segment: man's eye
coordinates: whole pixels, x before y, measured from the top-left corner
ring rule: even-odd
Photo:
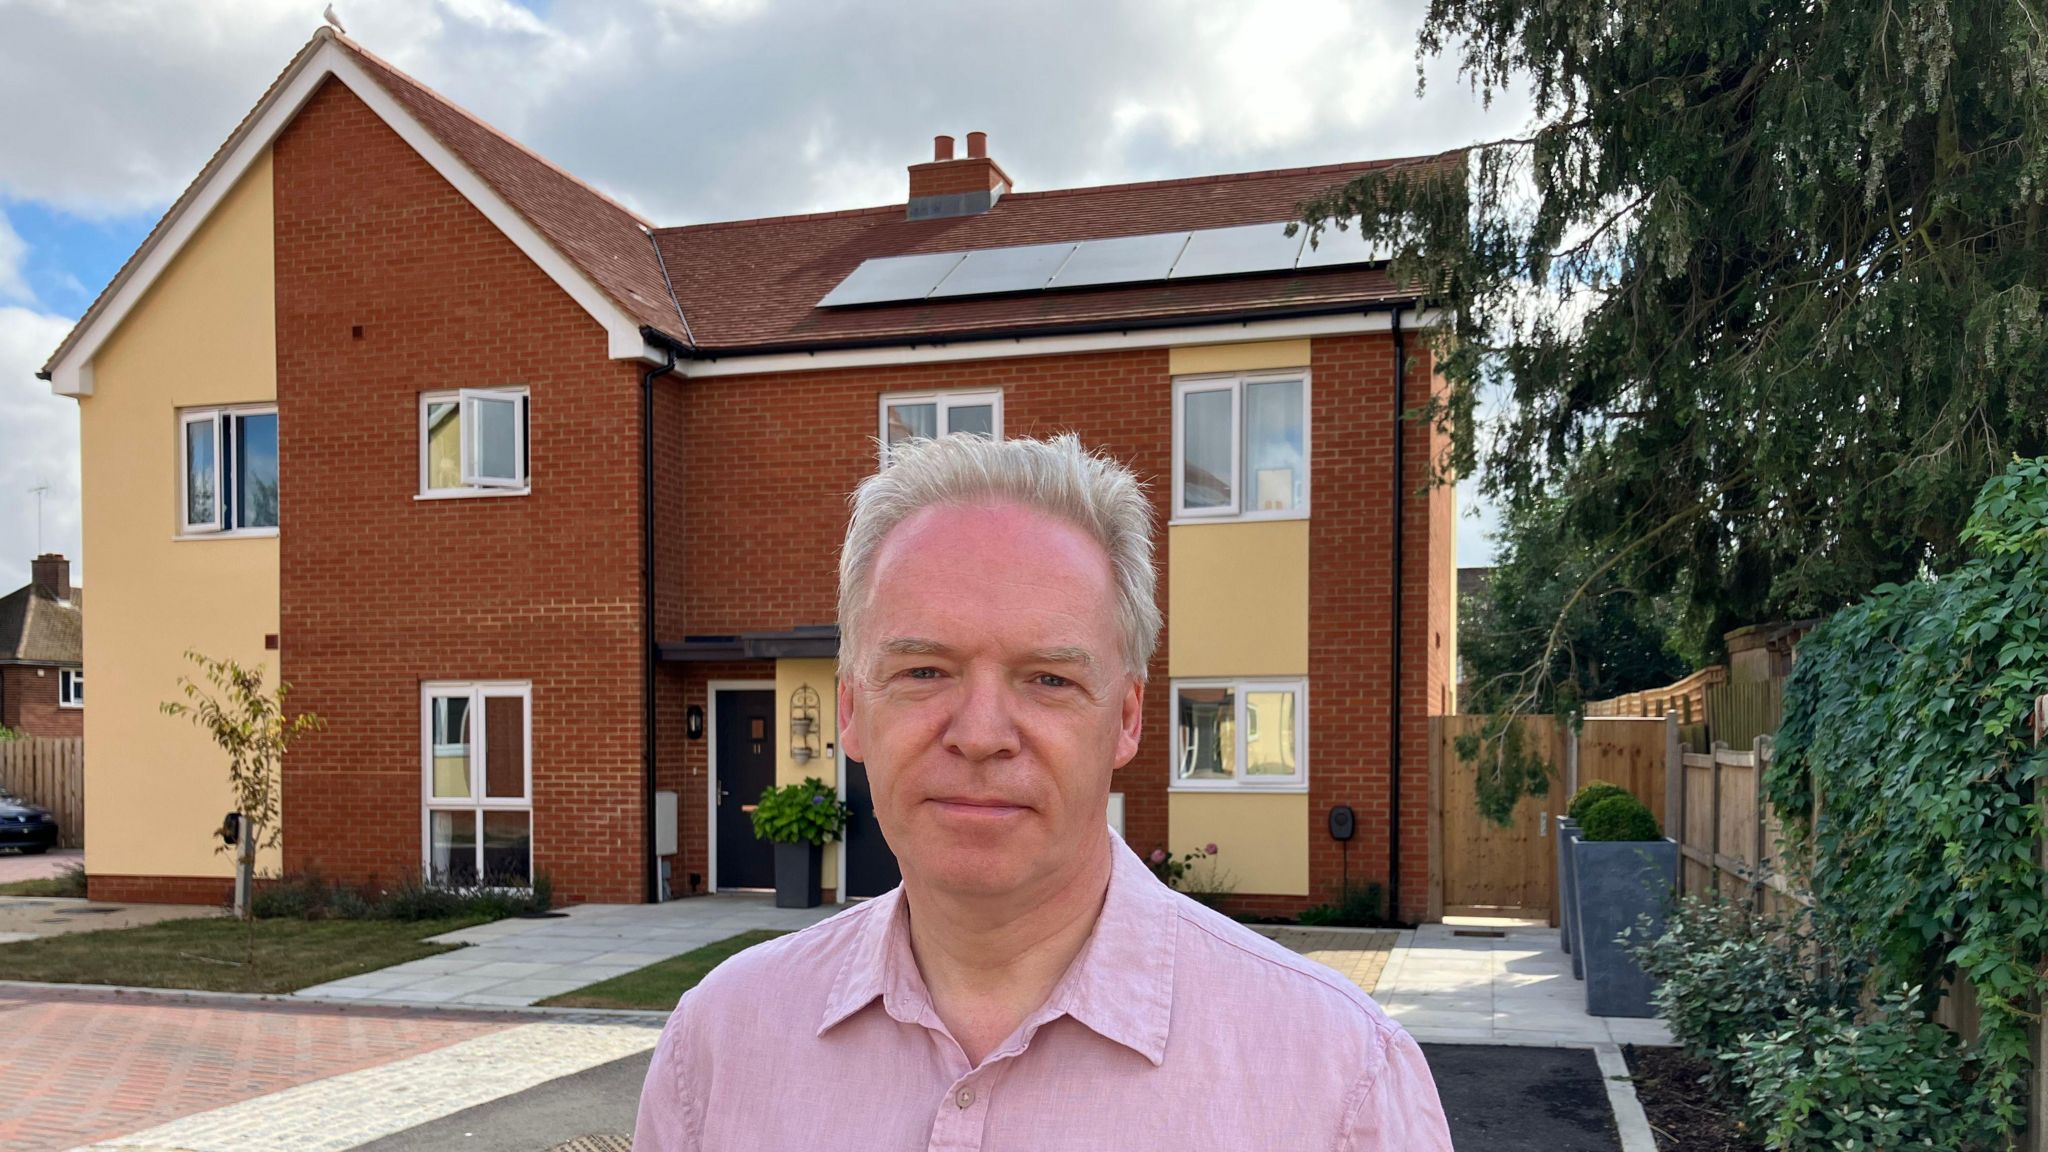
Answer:
[[[1047,673],[1038,675],[1036,679],[1042,686],[1056,688],[1071,686],[1074,682],[1067,678],[1054,674]]]
[[[930,667],[918,667],[907,670],[903,675],[913,679],[936,679],[941,674],[938,669]]]

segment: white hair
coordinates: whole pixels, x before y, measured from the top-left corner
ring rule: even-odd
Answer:
[[[1122,659],[1129,673],[1144,683],[1161,624],[1155,597],[1152,509],[1137,478],[1117,460],[1087,451],[1072,433],[1046,438],[992,440],[967,434],[891,445],[886,466],[860,483],[850,497],[852,513],[841,554],[838,612],[842,652],[861,660],[863,623],[875,560],[887,535],[913,514],[932,506],[1015,503],[1074,525],[1095,540],[1110,558]]]

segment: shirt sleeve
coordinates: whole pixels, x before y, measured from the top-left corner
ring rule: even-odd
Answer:
[[[697,1152],[702,1142],[695,1108],[684,1080],[688,1000],[686,996],[666,1025],[655,1048],[642,1088],[632,1144],[633,1152]]]
[[[1354,1112],[1347,1125],[1347,1137],[1339,1146],[1346,1152],[1455,1152],[1431,1071],[1419,1047],[1406,1030],[1395,1025],[1386,1036],[1383,1059],[1377,1069],[1369,1069]]]

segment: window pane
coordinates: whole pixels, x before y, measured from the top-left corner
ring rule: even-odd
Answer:
[[[937,436],[937,406],[935,402],[892,404],[887,407],[887,418],[885,432],[886,443],[892,446],[912,438],[933,438]]]
[[[437,798],[469,798],[472,794],[470,782],[470,747],[469,698],[465,696],[434,696],[431,701],[432,721],[432,795]]]
[[[193,525],[211,525],[217,523],[216,478],[218,470],[215,425],[209,421],[196,421],[185,424],[186,490],[186,521]]]
[[[1229,687],[1180,689],[1178,726],[1181,742],[1180,763],[1177,767],[1178,778],[1185,780],[1228,780],[1235,779],[1234,693]]]
[[[472,885],[476,883],[476,813],[472,811],[446,812],[431,812],[431,880],[437,883],[453,885]]]
[[[460,406],[455,400],[430,402],[427,411],[427,485],[430,490],[462,487],[460,444]]]
[[[1182,502],[1184,507],[1193,509],[1227,507],[1231,505],[1232,395],[1227,389],[1184,393]]]
[[[517,451],[519,440],[517,398],[502,399],[478,399],[474,401],[473,413],[478,423],[476,446],[476,475],[481,478],[511,481],[518,479],[517,464]]]
[[[531,877],[531,813],[526,811],[487,811],[483,813],[485,882],[494,886],[517,887],[529,886]]]
[[[490,696],[484,700],[486,749],[484,778],[486,798],[515,799],[525,797],[525,759],[524,700],[518,697]]]
[[[1253,489],[1250,510],[1281,511],[1303,508],[1306,467],[1303,428],[1303,383],[1299,380],[1247,384],[1245,388],[1246,421],[1244,458]]]
[[[249,528],[278,526],[277,416],[273,413],[238,417],[235,441],[237,454],[236,499],[236,526]]]
[[[1297,773],[1298,762],[1295,744],[1295,717],[1296,695],[1292,690],[1274,691],[1251,690],[1246,693],[1247,720],[1246,771],[1247,776],[1293,776]]]
[[[948,414],[948,434],[972,434],[990,438],[994,437],[994,410],[992,405],[985,404],[950,407]]]

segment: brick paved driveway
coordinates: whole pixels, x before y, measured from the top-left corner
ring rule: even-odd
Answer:
[[[0,1147],[15,1152],[53,1152],[149,1127],[171,1119],[436,1049],[519,1023],[502,1017],[277,1002],[198,1000],[8,986],[0,988],[0,1026],[7,1042],[0,1054]]]
[[[33,855],[11,850],[0,851],[0,883],[55,877],[66,869],[83,866],[83,849],[53,849],[46,853]]]

